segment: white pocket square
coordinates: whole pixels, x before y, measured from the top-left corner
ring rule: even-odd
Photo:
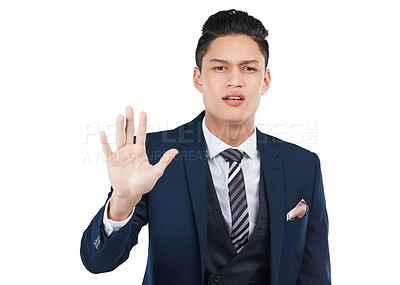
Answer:
[[[308,206],[304,199],[300,199],[302,200],[291,210],[287,213],[286,217],[286,221],[298,219],[303,218],[308,212]]]

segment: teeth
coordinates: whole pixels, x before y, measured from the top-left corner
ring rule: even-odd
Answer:
[[[227,99],[240,100],[242,99],[239,97],[234,97],[230,96],[232,97],[227,97]]]

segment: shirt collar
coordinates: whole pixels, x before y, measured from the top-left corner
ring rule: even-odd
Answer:
[[[233,147],[227,144],[210,132],[206,126],[205,121],[205,117],[203,117],[202,124],[202,128],[207,147],[207,151],[210,158],[211,159],[227,148],[231,148],[238,149],[245,152],[246,155],[251,159],[256,158],[257,152],[257,143],[255,127],[250,137],[245,140],[242,144],[237,147]]]

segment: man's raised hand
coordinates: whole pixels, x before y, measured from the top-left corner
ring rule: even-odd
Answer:
[[[108,217],[113,220],[118,221],[127,218],[133,209],[140,200],[143,194],[148,193],[154,186],[158,180],[163,174],[165,169],[179,151],[175,149],[170,149],[165,153],[157,164],[151,165],[148,160],[145,147],[147,123],[147,117],[145,112],[140,113],[139,125],[135,143],[134,142],[134,132],[133,109],[129,105],[126,109],[126,124],[124,132],[124,116],[120,115],[117,119],[117,126],[116,135],[117,149],[113,153],[108,143],[105,132],[100,132],[100,140],[102,144],[103,150],[106,156],[109,179],[114,190],[109,204],[108,213]]]

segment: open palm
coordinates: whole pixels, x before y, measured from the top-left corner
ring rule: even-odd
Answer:
[[[107,164],[109,179],[114,190],[113,195],[113,199],[124,200],[128,203],[147,193],[153,188],[157,181],[163,174],[165,169],[169,164],[178,152],[176,149],[170,149],[165,153],[157,164],[153,165],[149,163],[145,148],[147,121],[146,113],[142,112],[140,115],[138,132],[134,144],[134,131],[133,110],[129,105],[126,109],[126,126],[124,132],[124,118],[121,114],[117,119],[117,126],[116,135],[117,149],[113,153],[107,141],[106,134],[103,132],[100,133],[100,138],[107,160]]]

